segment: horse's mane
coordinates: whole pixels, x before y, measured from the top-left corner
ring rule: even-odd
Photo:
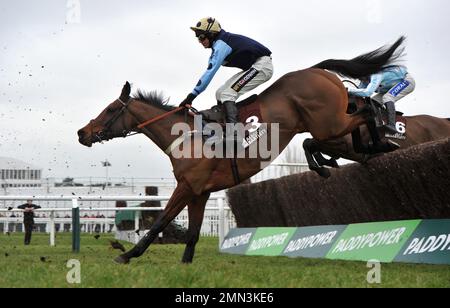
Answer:
[[[147,104],[169,112],[177,108],[177,107],[167,104],[169,103],[169,99],[164,97],[163,93],[155,90],[153,91],[147,91],[140,89],[138,89],[134,95],[133,93],[133,98],[141,101]]]

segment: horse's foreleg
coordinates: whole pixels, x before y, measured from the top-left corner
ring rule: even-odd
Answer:
[[[191,203],[188,204],[189,220],[189,227],[186,240],[186,246],[182,260],[183,263],[192,263],[195,251],[195,247],[199,239],[200,232],[204,216],[204,212],[207,200],[209,199],[210,194],[205,194],[194,198]]]
[[[167,205],[164,211],[159,216],[152,226],[150,231],[146,234],[132,250],[116,258],[115,261],[120,264],[124,264],[129,263],[130,258],[136,258],[142,255],[156,238],[165,228],[183,209],[186,205],[193,197],[192,192],[188,184],[182,182],[179,183]]]

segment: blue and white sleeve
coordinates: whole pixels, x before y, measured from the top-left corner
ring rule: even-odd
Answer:
[[[376,91],[380,85],[383,79],[383,75],[381,73],[379,74],[375,74],[371,76],[370,82],[367,86],[366,88],[360,89],[349,89],[349,94],[360,97],[369,97],[373,95]]]
[[[197,85],[192,92],[196,96],[203,92],[208,86],[212,80],[214,76],[228,55],[230,55],[233,49],[227,44],[221,40],[214,43],[212,55],[209,60],[208,67],[207,71],[203,74],[199,81]]]

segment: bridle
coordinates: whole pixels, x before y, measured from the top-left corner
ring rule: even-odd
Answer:
[[[137,123],[141,123],[134,128],[126,130],[125,128],[119,136],[125,138],[145,132],[151,135],[151,134],[146,128],[147,126],[165,118],[166,117],[182,110],[189,110],[185,107],[179,107],[162,115],[156,117],[142,123],[140,121],[136,115],[128,108],[135,99],[130,97],[125,103],[120,97],[116,100],[121,103],[122,107],[106,122],[102,130],[95,134],[91,130],[91,134],[101,143],[118,136],[112,132],[111,128],[126,110],[134,119]],[[194,109],[195,114],[199,112]],[[93,130],[93,125],[91,125],[91,129]],[[91,120],[91,124],[95,120]]]
[[[136,121],[138,123],[140,122],[135,114],[128,109],[129,105],[135,100],[130,97],[125,103],[120,97],[116,100],[121,103],[122,107],[118,110],[116,112],[105,124],[104,129],[94,134],[92,131],[92,135],[100,142],[106,141],[118,136],[112,132],[111,128],[117,121],[126,110]],[[119,136],[124,138],[132,136],[141,133],[140,131],[131,133],[138,127],[127,130],[125,128]],[[93,125],[91,125],[91,129],[93,129]],[[91,120],[91,123],[95,120]]]

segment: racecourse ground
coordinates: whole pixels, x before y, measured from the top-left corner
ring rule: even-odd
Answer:
[[[450,287],[450,266],[413,265],[405,264],[383,264],[381,270],[382,283],[378,285],[369,285],[366,280],[367,274],[370,269],[366,267],[366,263],[284,258],[235,256],[218,254],[217,238],[201,238],[193,265],[184,265],[179,262],[184,249],[183,245],[152,246],[142,258],[133,261],[130,265],[118,266],[111,261],[119,252],[110,248],[109,241],[112,237],[101,237],[97,240],[91,235],[82,235],[82,251],[77,256],[71,253],[71,234],[57,234],[57,247],[52,248],[48,246],[48,235],[34,235],[32,245],[27,247],[22,245],[23,238],[22,234],[14,234],[10,236],[0,234],[0,287],[154,287],[195,288],[214,287],[229,288],[258,287],[262,288],[335,287]],[[81,285],[71,285],[66,280],[68,269],[66,265],[69,259],[78,259],[81,263]],[[132,246],[125,244],[128,249]]]

